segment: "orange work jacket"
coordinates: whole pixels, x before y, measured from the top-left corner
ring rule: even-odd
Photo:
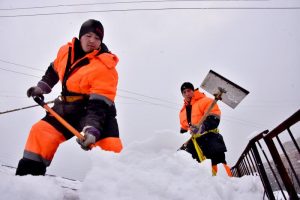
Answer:
[[[190,105],[192,106],[191,115],[191,121],[192,125],[198,124],[201,119],[210,106],[213,101],[214,100],[208,97],[203,93],[200,93],[198,89],[197,88],[194,92],[194,95],[191,100]],[[189,130],[189,125],[187,120],[186,107],[189,104],[185,101],[184,100],[184,104],[179,114],[181,128],[184,130]],[[220,117],[221,113],[221,112],[217,104],[216,104],[211,111],[210,114],[216,115]]]
[[[57,73],[61,82],[62,82],[65,73],[68,57],[70,46],[72,49],[71,58],[70,60],[71,66],[70,70],[84,59],[88,58],[88,64],[85,65],[73,71],[67,80],[66,84],[68,91],[76,93],[85,94],[89,95],[94,94],[106,97],[107,98],[112,101],[115,99],[118,81],[118,74],[116,70],[116,66],[119,60],[115,54],[109,53],[103,53],[99,54],[99,50],[94,50],[93,52],[86,54],[83,58],[79,59],[74,62],[74,49],[75,37],[72,41],[61,47],[53,64],[54,69]]]

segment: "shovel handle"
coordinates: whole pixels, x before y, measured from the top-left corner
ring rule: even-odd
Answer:
[[[210,113],[214,106],[216,105],[217,101],[221,100],[222,98],[222,94],[227,92],[224,89],[220,88],[219,87],[219,92],[213,96],[215,96],[215,97],[213,101],[210,105],[208,109],[207,109],[205,113],[201,119],[196,125],[199,129],[200,131],[200,127],[204,121],[205,121],[207,117]]]
[[[46,104],[42,107],[46,110],[52,115],[63,125],[78,138],[83,140],[84,139],[84,135],[78,131],[66,121],[60,116],[52,109]]]
[[[210,112],[216,104],[218,100],[216,98],[211,104],[201,119],[198,123],[198,124],[195,125],[200,128],[200,127],[210,113]]]
[[[36,96],[32,98],[35,100],[33,101],[35,101],[47,111],[52,115],[63,125],[71,132],[77,137],[82,140],[84,140],[84,136],[83,134],[79,132],[65,120],[52,109],[43,101],[43,99],[37,96]]]
[[[222,99],[222,94],[226,92],[226,91],[221,88],[219,88],[219,91],[216,95],[215,93],[215,97],[213,101],[210,105],[209,107],[204,114],[201,119],[195,126],[199,128],[199,132],[200,131],[200,127],[207,117],[212,109],[216,105],[217,101]],[[193,133],[189,140],[184,143],[184,144],[182,145],[187,146],[188,142],[193,139],[194,134]]]

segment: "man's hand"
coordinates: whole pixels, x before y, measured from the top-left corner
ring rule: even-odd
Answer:
[[[27,91],[27,96],[30,97],[36,97],[34,96],[42,97],[44,93],[43,92],[43,91],[40,87],[36,86],[32,86],[34,87],[30,87]]]
[[[188,131],[182,128],[180,128],[180,133],[183,134],[187,132]]]
[[[192,125],[191,124],[190,129],[191,134],[197,134],[199,131],[199,127],[195,126],[196,125]]]
[[[87,150],[91,150],[91,145],[95,143],[100,137],[100,131],[94,127],[90,126],[86,126],[82,131],[84,134],[84,138],[83,140],[78,138],[76,139],[77,143],[81,146],[81,148],[87,151]]]
[[[29,97],[33,97],[37,96],[39,97],[43,97],[43,94],[47,94],[51,92],[51,87],[46,83],[42,81],[39,81],[37,85],[37,86],[30,87],[27,91],[27,96]]]
[[[185,143],[177,150],[185,150],[186,152],[187,148],[187,143]]]

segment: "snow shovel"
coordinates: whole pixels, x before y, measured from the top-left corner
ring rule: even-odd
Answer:
[[[248,91],[234,83],[222,76],[212,70],[210,70],[208,74],[203,81],[200,87],[205,90],[211,94],[215,96],[214,100],[209,107],[199,122],[195,125],[192,125],[197,128],[198,128],[198,132],[197,133],[193,133],[190,139],[191,140],[192,140],[199,158],[200,162],[204,160],[205,158],[201,149],[196,141],[197,137],[201,136],[200,129],[201,126],[209,114],[210,112],[219,100],[220,100],[229,106],[234,109],[245,97],[245,96],[249,94],[249,91]],[[188,141],[184,144],[185,146],[188,142]]]
[[[41,106],[47,111],[51,114],[63,125],[72,133],[77,137],[82,140],[84,140],[84,134],[82,131],[81,133],[79,132],[71,125],[66,121],[58,114],[52,109],[43,101],[43,97],[38,96],[34,96],[33,98],[35,102],[39,104]]]

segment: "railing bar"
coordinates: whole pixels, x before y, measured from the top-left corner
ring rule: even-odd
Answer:
[[[258,167],[258,163],[256,159],[252,148],[251,151],[252,157],[254,161],[253,161],[255,165],[256,171],[258,174],[259,172]]]
[[[264,186],[264,193],[263,200],[266,194],[268,196],[267,188],[266,184],[270,185],[269,186],[269,190],[271,190],[268,192],[272,192],[273,197],[270,197],[270,199],[274,198],[274,195],[270,184],[268,180],[267,179],[267,184],[264,180],[263,179],[264,176],[263,176],[260,170],[259,163],[258,165],[259,161],[256,161],[260,159],[256,159],[255,155],[253,154],[255,154],[253,148],[252,149],[251,147],[250,152],[252,156],[252,158],[250,155],[250,159],[253,165],[253,169],[254,167],[256,171],[255,171],[260,178],[262,183]],[[254,164],[253,162],[254,159]],[[255,146],[255,143],[254,144]]]
[[[262,147],[262,146],[258,140],[257,142],[260,148],[263,153],[266,160],[269,166],[274,177],[277,184],[280,189],[281,193],[283,193],[283,195],[285,198],[286,199],[285,195],[284,195],[282,187],[273,168],[268,158],[267,157],[266,153],[265,152]],[[273,161],[274,165],[275,165],[275,164]]]
[[[263,165],[262,162],[261,158],[258,151],[257,147],[255,143],[253,143],[252,148],[252,152],[253,150],[254,157],[256,161],[258,169],[258,172],[260,175],[261,180],[263,184],[268,197],[269,197],[270,200],[275,200],[275,199],[272,188],[270,184],[269,180]]]
[[[241,166],[241,171],[243,176],[247,174],[246,173],[245,167],[243,161],[242,159],[240,164]]]
[[[265,134],[266,134],[270,131],[266,130],[264,130],[264,131],[260,133],[256,136],[250,140],[248,144],[244,150],[241,154],[241,155],[236,163],[236,166],[239,165],[240,162],[241,164],[241,161],[243,158],[244,153],[250,151],[251,147],[252,147],[254,142],[263,138]],[[234,168],[235,166],[231,167]]]
[[[241,163],[241,161],[238,166],[239,172],[240,172],[240,176],[241,178],[244,174],[243,173],[243,169]]]
[[[290,127],[288,127],[287,130],[291,138],[297,149],[299,154],[300,154],[300,149],[292,133],[290,129]]]
[[[298,110],[296,111],[298,112],[296,112],[286,120],[280,124],[266,135],[265,137],[269,138],[273,138],[274,137],[279,133],[284,132],[282,131],[286,130],[286,127],[289,127],[299,122],[300,118],[300,109]]]
[[[255,165],[253,161],[255,158],[253,154],[253,150],[251,148],[250,154],[249,158],[250,156],[250,160],[255,172],[257,173],[258,171],[256,164]]]
[[[243,160],[241,160],[241,164],[240,162],[242,176],[246,175],[246,170],[244,165]]]
[[[237,168],[236,168],[238,176],[241,177],[242,177],[242,176],[239,165],[237,165]]]
[[[236,168],[232,168],[231,170],[231,174],[232,172],[233,177],[237,177],[236,170]]]
[[[246,156],[244,154],[243,164],[244,164],[247,175],[250,175],[250,173],[246,162],[245,159]]]
[[[293,185],[291,180],[287,173],[284,165],[281,158],[279,153],[272,138],[267,136],[265,137],[264,138],[265,142],[267,145],[269,149],[274,162],[283,183],[291,199],[298,199],[296,191],[294,185]],[[279,132],[277,133],[273,133],[275,138],[279,133]]]
[[[283,145],[278,136],[277,134],[276,138],[280,146],[281,147],[284,154],[293,173],[299,186],[300,186],[300,182],[293,166],[288,155],[287,154],[287,153]]]
[[[247,153],[246,157],[245,157],[249,167],[249,169],[251,173],[251,175],[254,175],[252,168],[250,164],[248,156],[249,156],[249,153]]]

